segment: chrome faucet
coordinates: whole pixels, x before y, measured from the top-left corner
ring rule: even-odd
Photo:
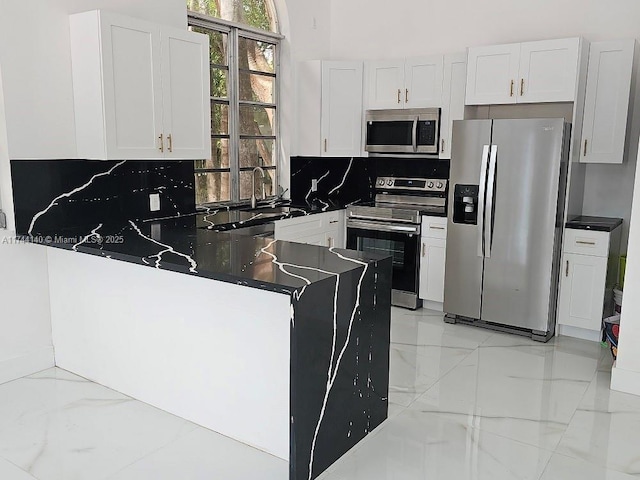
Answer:
[[[251,205],[251,209],[256,208],[257,204],[257,200],[255,194],[255,175],[256,171],[259,171],[261,175],[262,191],[262,196],[261,200],[265,200],[265,171],[260,167],[255,167],[252,172],[252,186]]]

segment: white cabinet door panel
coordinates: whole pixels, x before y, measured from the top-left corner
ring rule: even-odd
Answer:
[[[451,159],[451,148],[452,124],[454,120],[460,120],[464,119],[465,98],[467,57],[465,53],[446,55],[444,59],[443,98],[442,102],[440,158],[445,159]]]
[[[635,45],[635,40],[622,40],[624,41],[593,42],[590,48],[584,111],[581,150],[581,163],[623,163],[626,136]]]
[[[519,76],[517,81],[518,97],[517,103],[560,102],[572,102],[575,98],[575,90],[577,81],[578,59],[580,42],[579,38],[564,39],[532,42],[527,42],[520,44]]]
[[[602,257],[565,253],[563,257],[562,272],[558,313],[558,324],[592,330],[599,330],[601,326],[603,310],[603,300],[607,267],[607,257]]]
[[[520,48],[520,44],[502,45],[470,48],[468,54],[466,96],[466,105],[501,104],[516,103],[515,81],[518,75],[518,67]]]
[[[159,148],[159,137],[162,132],[162,110],[160,39],[160,27],[124,17],[101,14],[102,47],[107,156],[111,158],[155,158],[161,156]]]
[[[376,61],[367,63],[368,77],[368,83],[369,99],[367,109],[391,109],[404,107],[404,60],[397,61]]]
[[[444,302],[444,280],[445,268],[446,246],[446,239],[430,238],[423,238],[420,271],[420,276],[419,297],[425,300],[440,302]]]
[[[361,62],[322,62],[322,117],[321,121],[322,141],[322,156],[358,156],[361,150],[362,114],[362,74],[363,68]]]
[[[162,68],[163,118],[166,158],[193,159],[209,158],[211,154],[209,72],[209,42],[207,36],[193,32],[169,29],[162,32]]]
[[[443,55],[434,55],[432,56],[406,59],[404,76],[405,82],[403,96],[404,94],[404,108],[440,107],[442,103],[443,65]]]

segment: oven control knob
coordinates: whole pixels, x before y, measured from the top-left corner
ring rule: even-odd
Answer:
[[[434,186],[434,182],[429,182],[427,186],[430,188],[433,188]]]
[[[387,184],[388,186],[392,186],[393,185],[393,181],[389,179],[388,181],[387,179]]]
[[[378,181],[378,185],[383,186],[385,182],[384,181],[383,179],[379,179]]]
[[[441,182],[437,182],[436,187],[439,189],[443,188],[443,183]]]

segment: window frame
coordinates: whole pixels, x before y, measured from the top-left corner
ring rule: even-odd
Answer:
[[[248,199],[240,199],[240,172],[252,171],[254,167],[240,167],[240,142],[245,139],[262,138],[274,141],[273,166],[263,166],[265,173],[273,172],[273,182],[272,195],[266,198],[273,199],[279,195],[279,174],[281,167],[281,145],[280,124],[281,120],[280,109],[280,63],[281,41],[284,37],[280,33],[265,31],[251,26],[204,15],[193,11],[188,11],[187,18],[187,25],[227,34],[228,50],[228,63],[227,96],[229,112],[228,134],[219,134],[211,132],[212,141],[222,138],[228,138],[229,144],[229,168],[195,168],[195,174],[202,173],[219,173],[229,172],[230,178],[230,199],[216,202],[208,202],[200,205],[210,206],[221,205],[231,205],[248,203]],[[274,45],[273,73],[259,72],[255,73],[274,78],[273,103],[266,103],[240,100],[239,78],[241,70],[239,65],[238,48],[240,37],[255,41],[268,43]],[[240,135],[240,107],[251,105],[274,109],[275,123],[272,136]],[[215,103],[218,98],[210,95],[210,103]]]

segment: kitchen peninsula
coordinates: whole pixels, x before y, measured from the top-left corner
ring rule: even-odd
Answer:
[[[217,216],[210,212],[197,212],[181,202],[180,190],[189,190],[193,176],[183,185],[181,162],[82,162],[75,165],[75,176],[60,175],[69,162],[53,163],[13,163],[14,185],[27,173],[37,185],[40,175],[58,177],[59,182],[50,181],[35,195],[15,195],[18,232],[57,248],[48,249],[53,338],[58,366],[289,461],[291,480],[314,478],[387,418],[388,399],[391,259],[351,251],[216,232],[205,227]],[[146,198],[158,188],[172,211],[161,211],[162,219],[127,218],[122,212],[136,212],[136,198]]]

